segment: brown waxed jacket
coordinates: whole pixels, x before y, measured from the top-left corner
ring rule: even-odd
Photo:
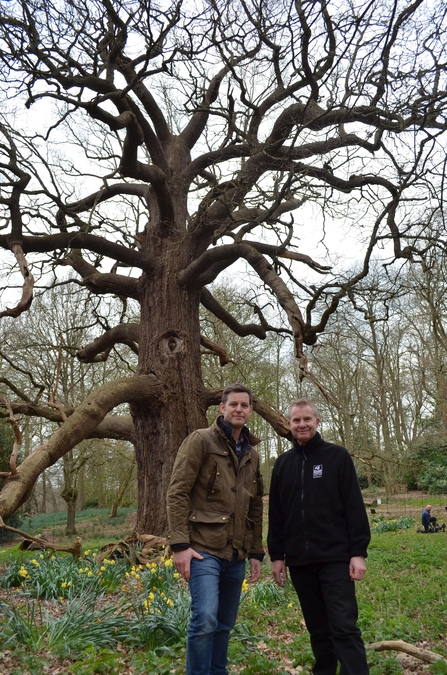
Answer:
[[[259,465],[258,451],[252,446],[259,443],[259,439],[249,433],[250,448],[239,461],[234,452],[234,444],[228,439],[216,420],[211,427],[194,431],[184,441],[179,449],[174,466],[167,497],[168,529],[168,541],[169,545],[189,543],[194,550],[207,552],[227,560],[231,559],[234,549],[238,549],[238,559],[244,559],[250,554],[263,554],[262,539],[262,502],[263,488]]]

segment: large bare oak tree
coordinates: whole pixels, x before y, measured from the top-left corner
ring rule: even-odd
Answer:
[[[15,260],[23,278],[22,299],[2,313],[7,322],[32,307],[34,275],[51,284],[51,271],[61,264],[69,265],[90,293],[137,300],[141,308],[140,321],[111,326],[76,356],[87,362],[103,359],[120,342],[139,352],[137,374],[102,385],[71,411],[17,398],[17,391],[5,390],[14,413],[39,414],[62,423],[46,445],[35,451],[7,478],[0,495],[0,517],[8,517],[26,498],[39,474],[87,436],[125,438],[135,443],[139,482],[138,530],[159,534],[165,526],[164,498],[176,450],[187,433],[206,424],[206,408],[219,400],[220,389],[207,390],[201,378],[201,348],[214,349],[224,363],[225,345],[214,345],[201,336],[199,310],[201,304],[239,335],[255,335],[262,340],[271,329],[290,334],[303,377],[310,377],[304,346],[313,345],[344,297],[354,297],[356,284],[366,276],[375,247],[384,246],[389,258],[420,261],[427,245],[425,229],[442,205],[445,131],[447,122],[445,1],[330,1],[320,0],[199,0],[192,2],[161,0],[16,0],[0,3],[0,76],[2,80],[0,242],[4,263]],[[242,261],[259,287],[282,308],[276,317],[252,300],[254,322],[243,325],[214,299],[208,285],[237,261]],[[335,258],[342,253],[344,233],[357,227],[357,266],[351,275]],[[257,400],[255,408],[284,435],[284,422],[274,407]],[[324,258],[305,248],[313,235],[335,246],[335,255]],[[110,412],[128,402],[131,414],[128,418]],[[23,106],[35,113],[33,129]]]

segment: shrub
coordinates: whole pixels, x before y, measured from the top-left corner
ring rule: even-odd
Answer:
[[[5,524],[6,524],[17,529],[21,529],[22,523],[22,519],[17,513],[13,513],[9,519],[5,520]],[[16,534],[0,527],[0,544],[2,544],[11,541],[18,536]]]
[[[375,534],[381,534],[385,532],[389,532],[407,529],[412,528],[414,524],[414,517],[410,516],[403,516],[396,519],[385,521],[383,516],[379,516],[371,518],[371,531]]]

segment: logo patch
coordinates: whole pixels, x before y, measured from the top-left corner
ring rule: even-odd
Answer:
[[[321,478],[323,474],[323,464],[313,465],[313,478]]]

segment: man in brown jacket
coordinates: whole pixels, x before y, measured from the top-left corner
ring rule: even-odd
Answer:
[[[235,624],[247,557],[250,561],[250,574],[247,581],[256,582],[260,576],[263,556],[262,537],[262,480],[259,468],[259,455],[254,447],[259,441],[245,426],[253,410],[251,391],[244,385],[235,382],[224,389],[220,406],[221,414],[210,428],[196,430],[186,438],[178,451],[167,496],[168,518],[168,541],[173,552],[175,568],[189,584],[191,596],[191,618],[188,633],[186,675],[227,675],[227,654],[230,632]]]

